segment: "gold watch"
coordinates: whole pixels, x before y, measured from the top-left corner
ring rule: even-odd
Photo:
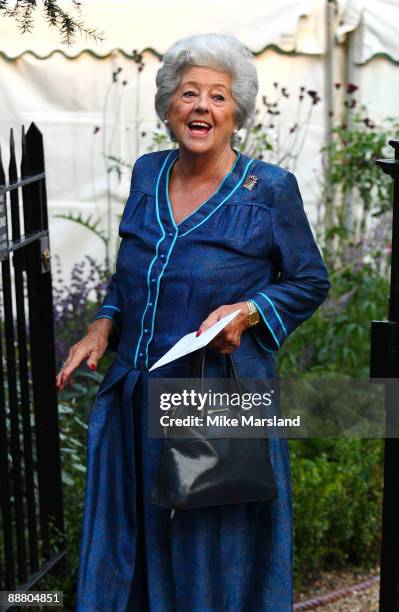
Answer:
[[[259,313],[253,301],[247,299],[246,303],[248,307],[248,323],[251,328],[259,323]]]

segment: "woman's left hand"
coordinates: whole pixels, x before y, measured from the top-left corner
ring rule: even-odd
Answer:
[[[249,327],[248,320],[248,307],[246,302],[234,303],[236,304],[222,305],[212,312],[209,315],[201,324],[197,332],[197,336],[204,332],[219,320],[233,311],[240,309],[242,311],[207,345],[211,348],[223,354],[229,354],[239,347],[242,333]]]

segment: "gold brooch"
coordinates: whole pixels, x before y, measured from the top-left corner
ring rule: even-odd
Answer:
[[[253,190],[253,189],[256,185],[260,179],[260,177],[253,175],[249,175],[245,180],[243,184],[243,187],[249,190]]]

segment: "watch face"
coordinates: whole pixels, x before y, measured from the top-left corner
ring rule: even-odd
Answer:
[[[257,324],[259,320],[259,317],[258,312],[254,312],[249,314],[249,324],[252,326]]]

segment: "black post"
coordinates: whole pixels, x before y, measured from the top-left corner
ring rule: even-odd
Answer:
[[[399,415],[399,398],[395,397],[395,385],[387,385],[385,398],[386,420],[386,431],[384,461],[384,487],[383,494],[380,592],[379,611],[384,612],[399,612],[399,449],[399,439],[388,437],[393,431]],[[370,374],[371,378],[399,378],[399,189],[399,140],[390,140],[389,144],[394,148],[395,158],[376,162],[393,180],[393,211],[392,234],[391,277],[388,316],[388,321],[373,321],[371,331],[371,359]]]

